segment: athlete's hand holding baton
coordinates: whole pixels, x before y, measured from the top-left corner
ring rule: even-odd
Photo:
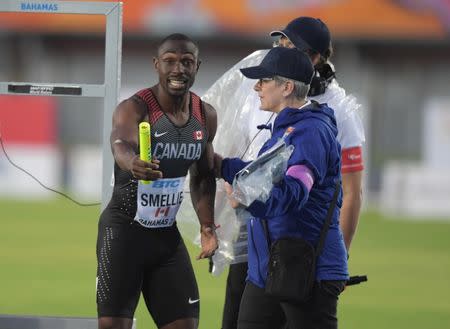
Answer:
[[[134,178],[142,180],[144,184],[148,184],[150,181],[158,179],[163,177],[162,172],[158,170],[159,168],[159,160],[151,158],[151,141],[150,124],[147,122],[141,122],[139,125],[139,140],[140,154],[133,157],[131,161],[131,168],[130,170]]]

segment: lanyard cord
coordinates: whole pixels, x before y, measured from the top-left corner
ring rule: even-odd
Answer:
[[[241,156],[240,155],[241,160],[246,154],[258,135],[264,130],[262,129],[260,129],[253,137],[249,144],[247,146],[245,150]],[[275,113],[272,113],[271,115],[265,124],[266,127],[272,119]]]

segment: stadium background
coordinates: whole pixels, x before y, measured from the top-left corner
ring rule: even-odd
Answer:
[[[200,95],[228,68],[254,50],[271,47],[270,31],[283,27],[290,19],[302,15],[321,17],[329,26],[333,35],[335,54],[333,59],[340,83],[360,100],[367,140],[364,151],[366,165],[365,190],[365,209],[351,255],[351,267],[353,274],[368,273],[370,282],[348,289],[342,297],[341,315],[343,328],[422,328],[450,328],[450,256],[450,173],[450,2],[443,0],[425,1],[353,0],[249,0],[220,2],[211,0],[124,0],[124,18],[121,98],[127,97],[140,88],[153,84],[157,80],[151,62],[158,40],[170,33],[182,31],[199,42],[202,64],[193,89]],[[94,248],[98,208],[82,208],[55,197],[8,163],[4,154],[0,153],[0,313],[78,316],[95,316],[94,284],[95,270]],[[98,202],[101,197],[102,99],[91,99],[0,95],[0,127],[2,139],[10,157],[49,186],[66,191],[81,200]],[[0,13],[0,81],[64,82],[69,83],[103,83],[104,18],[95,16]],[[201,328],[218,328],[223,298],[224,275],[214,279],[206,273],[206,264],[195,264],[202,296]],[[150,322],[141,305],[138,314],[138,328],[147,327]]]

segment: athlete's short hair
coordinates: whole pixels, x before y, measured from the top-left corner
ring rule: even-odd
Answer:
[[[159,54],[160,49],[162,46],[164,44],[169,41],[184,41],[192,43],[195,47],[197,52],[197,57],[199,53],[199,48],[197,43],[192,40],[191,38],[184,34],[180,33],[174,33],[167,36],[163,39],[162,39],[158,45],[157,49]]]

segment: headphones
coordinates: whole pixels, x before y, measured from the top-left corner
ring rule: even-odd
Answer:
[[[321,68],[316,69],[312,80],[310,85],[310,89],[308,95],[309,96],[317,96],[325,93],[326,89],[333,79],[335,79],[336,75],[334,68],[331,63],[326,63],[320,67]]]

